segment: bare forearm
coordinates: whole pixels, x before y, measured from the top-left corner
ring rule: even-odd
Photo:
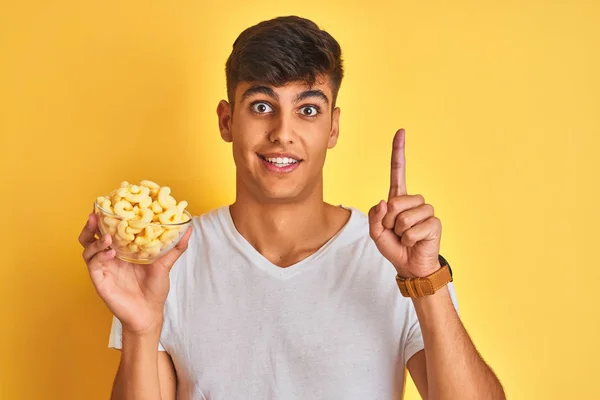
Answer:
[[[505,396],[501,385],[495,375],[478,353],[460,320],[455,310],[447,287],[441,289],[433,295],[413,300],[423,335],[427,368],[428,396],[429,400],[463,399],[492,400],[504,400]]]
[[[144,336],[133,335],[123,332],[123,345],[120,364],[114,384],[112,393],[111,400],[161,400],[160,386],[158,368],[158,346],[160,331]]]

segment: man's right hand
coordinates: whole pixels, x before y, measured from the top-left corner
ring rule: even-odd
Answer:
[[[91,213],[79,237],[80,244],[84,247],[83,258],[88,268],[89,274],[96,291],[111,311],[120,321],[124,331],[134,334],[160,331],[162,325],[164,304],[168,294],[170,285],[169,272],[175,262],[187,248],[192,231],[191,225],[176,247],[171,250],[151,265],[143,265],[130,263],[116,258],[114,249],[106,249],[112,244],[112,238],[108,235],[97,239],[98,232],[97,214]]]

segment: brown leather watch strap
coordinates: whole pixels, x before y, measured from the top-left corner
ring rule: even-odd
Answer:
[[[445,264],[438,270],[428,276],[420,278],[403,278],[397,275],[396,280],[401,293],[404,297],[417,298],[432,295],[442,287],[453,281],[453,278],[448,264]]]

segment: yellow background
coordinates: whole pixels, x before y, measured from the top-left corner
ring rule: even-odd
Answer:
[[[341,140],[326,162],[326,201],[367,209],[387,194],[391,137],[399,126],[407,129],[407,176],[409,193],[422,193],[443,222],[442,253],[454,267],[462,318],[476,345],[502,381],[511,400],[599,399],[600,332],[598,242],[600,99],[600,4],[596,1],[456,1],[452,2],[247,1],[2,1],[0,8],[0,164],[2,262],[0,284],[0,399],[107,399],[119,356],[107,347],[110,316],[88,279],[77,237],[96,196],[115,188],[121,180],[151,179],[172,187],[176,198],[188,200],[195,215],[234,200],[234,169],[229,146],[219,138],[215,111],[218,100],[225,97],[224,63],[238,34],[246,27],[278,15],[298,14],[313,19],[342,43],[347,73],[338,101],[342,109]],[[407,399],[417,399],[415,388],[409,385]]]

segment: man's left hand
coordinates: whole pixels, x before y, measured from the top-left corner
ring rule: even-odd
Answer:
[[[434,207],[426,203],[422,195],[408,195],[406,187],[405,150],[405,129],[400,129],[396,134],[393,141],[391,164],[391,178],[389,195],[387,202],[383,200],[369,211],[370,234],[381,254],[389,260],[395,267],[399,276],[407,278],[424,277],[441,268],[438,257],[440,248],[441,232],[441,221],[434,214]]]

